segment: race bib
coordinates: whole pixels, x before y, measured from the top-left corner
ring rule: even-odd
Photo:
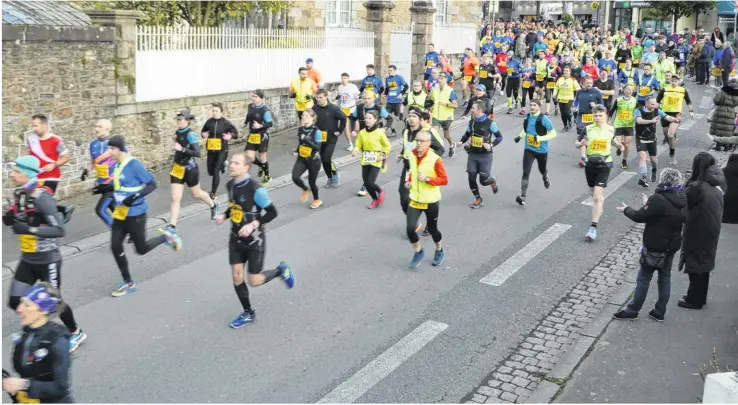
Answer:
[[[464,78],[464,80],[468,82],[472,82],[473,78],[473,76],[471,75],[465,75]]]
[[[499,42],[495,42],[494,45],[496,48],[501,48],[501,43]]]
[[[127,218],[128,210],[129,212],[129,207],[128,207],[124,205],[118,205],[114,210],[112,216],[115,219],[123,221]]]
[[[539,82],[544,80],[545,76],[545,74],[537,74],[536,76],[536,80],[539,81]]]
[[[97,164],[96,166],[95,164],[96,175],[98,178],[102,178],[106,179],[109,178],[109,169],[108,165],[104,164]]]
[[[415,142],[406,142],[404,147],[404,151],[409,152],[411,152],[415,147]]]
[[[222,150],[222,139],[218,138],[208,138],[207,143],[207,150],[218,151]]]
[[[617,115],[617,119],[621,121],[629,121],[633,120],[633,112],[631,111],[618,111]]]
[[[341,109],[343,113],[347,116],[351,115],[350,114],[350,112],[351,108],[349,107],[347,108],[343,108]]]
[[[589,113],[590,114],[582,114],[581,118],[581,122],[584,124],[588,124],[593,123],[593,114]]]
[[[610,96],[608,95],[603,94],[602,97],[603,100],[605,100],[609,99]]]
[[[713,68],[711,72],[711,75],[715,77],[717,77],[721,76],[722,70],[721,68]]]
[[[523,88],[526,89],[530,88],[531,86],[531,82],[529,81],[524,81],[522,85]]]
[[[41,400],[34,398],[29,398],[26,392],[24,391],[18,391],[16,397],[18,403],[29,404],[39,404]]]
[[[482,137],[476,136],[472,136],[471,139],[471,146],[475,148],[482,148],[483,146],[484,141]]]
[[[527,138],[527,142],[530,146],[538,148],[540,147],[540,142],[536,140],[536,136],[534,135],[528,135]]]
[[[639,90],[639,95],[645,97],[650,95],[652,91],[650,87],[646,86],[641,86]]]
[[[677,107],[680,101],[678,97],[671,96],[667,96],[665,99],[665,105],[668,107]]]
[[[298,149],[298,153],[301,158],[308,158],[310,157],[312,153],[312,149],[310,146],[304,145],[300,145]]]
[[[174,164],[170,172],[170,175],[175,178],[182,180],[184,176],[185,172],[185,166],[180,165],[178,164]]]
[[[364,152],[363,157],[364,155],[364,162],[367,163],[373,163],[377,162],[377,153],[375,152]]]
[[[550,89],[554,89],[555,85],[555,83],[553,82],[549,82],[546,84],[546,88]]]
[[[626,67],[626,63],[619,63],[618,67],[619,67],[620,70],[622,70]]]
[[[486,78],[484,79],[488,78],[488,72],[484,70],[480,70],[479,74],[480,78]]]
[[[327,142],[327,131],[321,131],[321,142]]]
[[[599,152],[603,152],[607,151],[608,140],[602,139],[596,139],[592,141],[591,146],[592,151]]]
[[[234,205],[231,208],[230,215],[231,221],[236,224],[240,224],[242,222],[243,216],[243,212],[240,206]]]
[[[372,83],[367,83],[365,86],[365,90],[373,90],[374,87]]]
[[[19,235],[19,243],[21,252],[26,253],[33,253],[37,251],[37,236],[28,234]]]
[[[512,68],[507,68],[507,74],[511,75],[512,74],[513,74],[514,69]]]
[[[434,62],[431,60],[427,60],[426,62],[426,66],[429,67],[434,67]]]
[[[250,144],[257,144],[257,145],[261,143],[262,135],[258,133],[253,133],[248,136],[247,141]]]
[[[388,86],[390,88],[388,89],[394,90],[392,89],[397,89],[398,87],[396,82],[390,82]]]
[[[426,203],[419,203],[412,200],[410,200],[409,206],[413,208],[421,210],[425,210],[428,208],[428,204]]]
[[[634,59],[633,61],[633,65],[639,65],[640,63],[640,59]]]

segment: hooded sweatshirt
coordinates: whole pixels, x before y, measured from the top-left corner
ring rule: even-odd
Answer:
[[[624,210],[624,214],[633,221],[647,224],[643,233],[643,245],[647,250],[658,252],[675,251],[680,248],[682,240],[681,236],[682,226],[686,219],[687,195],[680,186],[671,186],[664,184],[659,184],[655,193],[651,196],[643,207],[637,210],[629,207]]]

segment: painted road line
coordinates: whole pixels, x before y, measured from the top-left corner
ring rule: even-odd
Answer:
[[[704,114],[695,113],[694,115],[694,119],[691,119],[683,124],[677,129],[681,130],[689,130],[693,126],[705,116]]]
[[[507,279],[513,275],[546,248],[571,227],[571,225],[556,223],[549,228],[491,272],[479,282],[494,286],[501,286]]]
[[[631,172],[627,171],[621,173],[612,180],[608,182],[604,195],[605,200],[616,191],[629,180],[636,175],[636,172]],[[593,200],[591,196],[585,200],[580,203],[583,205],[593,206]],[[660,153],[669,148],[661,148],[664,149]]]
[[[704,96],[703,96],[700,104],[698,108],[705,109],[710,109],[712,105],[712,98]]]
[[[442,332],[448,328],[447,324],[428,320],[419,326],[367,365],[320,400],[317,403],[353,403],[365,393],[411,357]]]

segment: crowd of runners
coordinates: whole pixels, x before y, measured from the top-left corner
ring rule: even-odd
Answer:
[[[358,87],[345,72],[334,96],[326,90],[321,76],[309,58],[289,86],[300,124],[296,131],[292,179],[304,204],[312,195],[311,210],[323,206],[317,181],[321,166],[327,177],[325,189],[340,187],[340,175],[332,159],[339,138],[346,137],[350,153],[359,158],[363,184],[357,195],[370,197],[369,210],[382,206],[386,193],[377,180],[391,166],[391,138],[401,136],[401,150],[394,160],[401,164],[400,201],[413,254],[408,267],[417,268],[426,256],[418,233],[431,236],[434,243],[433,266],[440,266],[446,257],[438,224],[442,189],[450,181],[442,156],[454,157],[460,147],[466,151],[468,184],[474,198],[471,209],[483,208],[482,188],[499,191],[492,169],[494,149],[507,137],[523,145],[523,166],[517,204],[525,207],[531,171],[535,162],[545,188],[552,187],[547,166],[550,142],[572,142],[581,153],[575,164],[582,167],[593,201],[587,240],[595,241],[609,177],[616,161],[626,170],[633,143],[639,159],[637,183],[644,188],[658,181],[658,145],[664,143],[669,150],[669,164],[676,165],[677,132],[684,113],[693,116],[693,102],[683,84],[685,78],[695,76],[700,83],[707,83],[701,59],[693,63],[693,50],[710,39],[688,35],[664,36],[653,34],[636,36],[626,29],[610,32],[548,23],[498,22],[482,27],[481,38],[469,38],[469,46],[456,73],[447,57],[428,44],[422,81],[403,78],[392,64],[383,79],[370,63]],[[152,173],[129,153],[124,136],[110,136],[112,122],[100,118],[89,146],[91,163],[81,178],[95,177],[94,193],[100,196],[95,212],[111,231],[111,250],[123,280],[110,294],[118,298],[137,291],[124,248],[127,239],[141,256],[164,244],[178,252],[184,244],[176,229],[184,187],[210,208],[210,219],[217,224],[229,223],[228,255],[235,292],[243,310],[229,325],[236,329],[255,321],[246,282],[253,288],[279,278],[289,289],[295,286],[295,274],[286,262],[264,271],[266,251],[266,225],[279,215],[265,187],[272,181],[268,158],[273,116],[264,101],[264,91],[255,90],[242,126],[226,120],[222,104],[213,103],[211,117],[196,132],[192,113],[183,109],[176,117],[177,126],[170,175],[171,202],[169,223],[158,229],[160,235],[147,239],[147,196],[158,187]],[[71,308],[60,303],[62,257],[58,245],[73,209],[57,204],[53,196],[69,156],[62,139],[50,133],[46,115],[33,115],[32,134],[27,140],[29,155],[18,158],[9,177],[15,188],[13,203],[2,219],[20,239],[21,255],[10,290],[9,306],[21,312],[36,312],[23,318],[27,326],[51,312],[60,312],[70,353],[88,337],[76,322]],[[495,103],[501,96],[506,104],[506,113],[522,115],[523,129],[518,133],[508,133],[495,122]],[[711,74],[728,83],[735,58],[728,44]],[[466,125],[463,135],[455,140],[450,130],[457,109],[462,108]],[[38,398],[38,387],[7,383],[10,394]],[[198,159],[204,157],[212,182],[208,193],[201,188]],[[215,199],[222,175],[227,172],[228,204],[222,208]],[[229,156],[229,143],[241,135],[245,140],[245,150]],[[558,138],[559,132],[577,131],[570,140]],[[404,129],[396,132],[394,120],[402,121]],[[454,88],[455,79],[461,81],[460,95]],[[252,164],[259,168],[255,177],[250,171]],[[307,185],[301,177],[307,172]]]

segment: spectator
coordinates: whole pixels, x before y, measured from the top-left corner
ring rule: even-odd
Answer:
[[[736,113],[738,106],[738,80],[732,78],[727,84],[722,87],[720,91],[713,99],[713,103],[715,106],[715,110],[712,115],[709,134],[718,138],[725,137],[729,137],[733,136],[736,128]],[[718,141],[717,149],[720,150],[722,143]]]
[[[724,52],[722,43],[719,39],[715,43],[715,52],[712,61],[711,67],[721,68],[722,64],[722,56]],[[715,81],[716,85],[712,87],[720,88],[724,84],[720,81],[721,77],[717,76],[719,77],[715,77]],[[712,72],[712,69],[710,71]]]
[[[726,188],[724,175],[713,156],[706,152],[699,152],[693,160],[691,176],[686,184],[687,208],[686,224],[684,228],[682,249],[679,264],[679,270],[689,274],[689,285],[687,293],[678,303],[679,307],[690,309],[701,309],[706,304],[710,272],[715,268],[715,257],[719,240],[724,205],[723,195]]]
[[[738,154],[732,154],[729,158],[728,162],[725,168],[723,168],[723,172],[727,186],[727,190],[724,197],[724,209],[722,222],[726,224],[738,224]],[[729,138],[737,143],[738,143],[738,136]]]
[[[697,84],[706,85],[709,81],[710,73],[709,69],[710,63],[714,56],[715,50],[712,41],[706,41],[701,53],[697,61]]]
[[[728,41],[723,44],[722,48],[722,52],[719,66],[722,70],[721,74],[722,80],[722,86],[729,82],[730,74],[734,66],[735,58],[735,54],[730,42]]]
[[[681,237],[682,225],[685,221],[685,208],[687,204],[687,197],[681,186],[682,182],[682,175],[677,169],[667,168],[661,171],[659,178],[659,184],[650,199],[643,195],[644,206],[637,210],[629,207],[625,204],[617,208],[633,221],[646,224],[643,234],[643,246],[640,259],[640,268],[636,281],[636,287],[632,301],[623,309],[612,316],[616,319],[636,319],[644,303],[654,272],[658,272],[658,299],[653,310],[648,313],[650,317],[660,322],[664,319],[670,295],[671,283],[670,279],[673,260],[676,253],[681,247]]]
[[[636,32],[635,37],[642,41],[644,34],[644,33],[643,29],[642,29],[640,24],[637,24],[636,28]]]
[[[718,40],[719,40],[724,43],[725,39],[719,27],[716,27],[711,35],[710,40],[714,43]]]

